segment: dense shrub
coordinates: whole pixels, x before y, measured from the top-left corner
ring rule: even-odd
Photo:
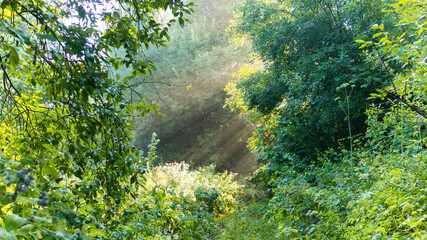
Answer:
[[[235,174],[223,173],[219,174],[215,173],[213,165],[197,170],[189,170],[189,166],[185,163],[173,163],[151,169],[145,175],[145,182],[144,187],[139,190],[138,194],[125,213],[130,215],[129,223],[124,226],[121,231],[115,234],[114,239],[205,239],[216,234],[218,230],[215,218],[221,214],[228,213],[234,209],[237,203],[237,198],[240,193],[241,186],[234,180]]]
[[[321,166],[310,166],[306,172],[302,173],[288,167],[278,171],[272,183],[276,186],[274,196],[270,202],[269,212],[275,216],[275,222],[279,223],[278,231],[279,235],[285,238],[312,239],[422,239],[427,238],[426,206],[426,199],[427,179],[425,175],[427,152],[421,147],[427,138],[419,128],[427,122],[408,108],[403,106],[393,108],[386,111],[374,108],[368,111],[368,131],[363,145],[359,145],[354,151],[329,152],[320,158],[322,162]],[[334,157],[343,157],[342,163],[334,163]],[[350,167],[351,155],[353,155],[354,169]]]

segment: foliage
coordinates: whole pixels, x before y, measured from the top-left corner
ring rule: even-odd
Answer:
[[[140,189],[138,195],[127,210],[125,217],[122,221],[127,221],[125,229],[119,234],[114,235],[114,239],[204,239],[214,236],[218,230],[214,218],[231,211],[235,208],[241,187],[238,183],[233,180],[236,175],[227,173],[215,174],[213,165],[197,170],[190,171],[188,164],[182,162],[159,166],[149,171],[145,176],[146,180],[143,189]],[[126,216],[131,216],[128,220]]]
[[[282,176],[276,180],[275,185],[276,185],[275,194],[270,203],[270,213],[274,215],[278,224],[278,236],[282,238],[293,239],[302,239],[312,237],[318,239],[339,239],[343,231],[341,225],[345,220],[346,210],[346,205],[354,193],[349,189],[351,183],[347,169],[339,164],[326,164],[321,168],[313,167],[312,172],[305,174],[295,173],[294,169],[289,169],[287,175],[289,176]],[[309,179],[314,176],[318,177],[320,182],[312,183],[313,179]]]
[[[228,41],[225,30],[233,16],[231,10],[235,0],[200,0],[195,2],[194,13],[189,18],[192,23],[182,28],[178,26],[172,27],[169,32],[171,39],[167,48],[152,48],[143,56],[156,62],[156,70],[153,74],[140,77],[132,80],[133,89],[138,92],[148,100],[157,102],[161,111],[166,117],[153,115],[143,116],[135,116],[134,123],[136,127],[135,145],[142,150],[148,144],[152,131],[156,131],[161,141],[159,145],[159,162],[184,161],[195,167],[206,166],[214,163],[220,171],[229,170],[250,173],[254,157],[245,149],[245,142],[252,130],[234,113],[223,107],[226,95],[223,89],[226,83],[231,80],[231,76],[239,67],[247,54],[248,50],[246,45],[237,47]],[[134,100],[138,97],[136,93],[129,93],[128,97]],[[165,13],[161,17],[166,20],[169,14]],[[244,162],[237,164],[238,160]]]
[[[391,29],[386,30],[386,24],[374,25],[373,41],[358,40],[362,48],[368,47],[366,53],[369,57],[368,61],[383,67],[388,74],[391,83],[371,96],[380,98],[383,102],[367,109],[366,116],[367,132],[356,139],[354,151],[349,151],[344,148],[339,151],[333,150],[325,152],[317,159],[321,164],[305,166],[305,172],[301,172],[297,164],[276,169],[269,179],[274,188],[274,196],[270,202],[269,211],[274,217],[279,226],[277,230],[279,236],[288,239],[423,239],[427,237],[425,194],[427,183],[424,175],[426,154],[425,143],[427,135],[424,130],[426,124],[424,90],[425,78],[420,75],[425,72],[425,63],[417,57],[425,55],[425,34],[423,28],[425,9],[425,1],[412,1],[398,0],[386,6],[384,11],[394,13],[394,26],[387,26]],[[403,69],[394,69],[406,63]],[[385,36],[377,42],[377,36]],[[354,167],[349,166],[354,159]]]
[[[381,180],[377,181],[370,190],[363,193],[359,198],[352,201],[349,205],[351,212],[347,218],[347,223],[348,227],[346,233],[347,238],[352,239],[381,239],[385,238],[406,239],[424,239],[427,235],[427,225],[425,222],[427,215],[425,201],[425,187],[427,183],[423,173],[425,170],[425,163],[419,157],[411,155],[399,155],[390,159],[390,165],[398,165],[399,167],[389,166],[382,168]]]
[[[153,62],[137,59],[138,54],[143,53],[142,48],[166,45],[170,25],[177,20],[183,26],[192,4],[174,0],[140,1],[79,0],[49,1],[6,0],[1,2],[0,43],[0,67],[2,72],[0,126],[0,180],[1,219],[0,237],[10,239],[22,238],[47,239],[78,239],[107,238],[117,225],[125,206],[137,189],[134,185],[145,169],[132,144],[132,125],[129,117],[134,110],[143,114],[156,111],[156,107],[148,105],[142,98],[138,103],[129,104],[125,97],[125,92],[130,86],[128,80],[154,70]],[[155,19],[156,10],[172,11],[171,21],[162,23]],[[111,71],[122,66],[131,67],[132,71],[125,77],[112,76]],[[117,57],[111,52],[120,48],[125,49],[125,58]]]
[[[372,108],[368,113],[368,131],[365,145],[358,141],[352,157],[356,159],[354,169],[350,168],[351,153],[345,149],[340,152],[330,151],[321,158],[322,166],[313,165],[303,173],[295,171],[295,167],[285,168],[278,172],[271,182],[275,187],[274,196],[270,202],[269,212],[273,215],[278,225],[278,233],[282,238],[305,239],[382,239],[390,238],[401,239],[422,239],[426,237],[425,208],[425,189],[427,183],[424,176],[426,151],[421,147],[427,136],[419,130],[419,125],[424,125],[426,121],[408,107],[391,109]],[[342,162],[336,163],[335,158],[343,158]],[[354,184],[352,179],[354,175]]]
[[[365,99],[377,88],[383,86],[388,79],[383,70],[374,64],[365,61],[367,57],[359,47],[355,40],[373,31],[363,28],[381,20],[382,15],[379,7],[382,1],[300,1],[296,0],[280,1],[261,1],[249,0],[236,7],[236,23],[232,28],[238,37],[248,37],[252,42],[252,48],[264,65],[260,69],[249,74],[243,73],[235,86],[239,91],[240,96],[244,101],[243,105],[264,115],[261,126],[257,129],[257,142],[253,149],[264,154],[259,158],[263,163],[284,164],[300,164],[302,168],[316,159],[316,155],[331,147],[336,148],[340,145],[339,140],[349,136],[346,118],[346,112],[342,111],[337,101],[345,97],[345,86],[353,86],[353,91],[348,102],[348,107],[351,112],[351,123],[353,135],[361,134],[366,130],[364,110],[368,103]],[[347,141],[340,144],[350,145]]]
[[[170,34],[171,40],[167,48],[153,48],[145,54],[148,58],[156,62],[156,71],[151,75],[143,76],[132,80],[135,90],[144,89],[143,93],[148,99],[158,102],[162,108],[163,112],[169,117],[173,117],[178,113],[182,113],[188,110],[185,104],[207,99],[211,96],[216,94],[216,90],[221,90],[222,86],[226,81],[222,78],[227,78],[227,74],[233,71],[232,63],[239,62],[244,54],[244,48],[238,49],[234,49],[235,45],[229,44],[225,31],[229,21],[233,17],[229,11],[234,1],[228,1],[222,0],[214,2],[209,0],[199,0],[194,8],[194,13],[188,18],[193,23],[183,28],[177,26],[170,28]],[[164,13],[160,18],[168,18],[169,13]],[[202,98],[203,94],[208,94]]]
[[[395,17],[395,24],[391,27],[395,31],[386,28],[383,24],[374,26],[378,31],[372,38],[381,38],[376,41],[359,41],[363,47],[370,46],[374,49],[370,53],[372,58],[377,60],[386,70],[393,83],[372,96],[380,98],[390,107],[386,110],[380,109],[371,109],[368,113],[368,122],[370,126],[366,135],[369,140],[366,147],[370,149],[371,160],[366,162],[378,169],[374,172],[377,177],[371,189],[349,204],[352,210],[348,218],[349,227],[346,236],[353,239],[366,239],[391,237],[396,238],[422,239],[427,237],[425,219],[425,189],[426,183],[424,175],[425,167],[425,145],[426,135],[423,130],[426,123],[425,102],[425,74],[426,70],[424,61],[427,51],[425,27],[426,2],[422,1],[404,1],[398,0],[389,5],[384,11],[393,13]],[[397,71],[392,66],[397,66],[402,69]]]
[[[160,109],[142,97],[136,102],[125,93],[135,93],[136,79],[153,70],[154,66],[141,49],[165,45],[172,22],[185,23],[192,4],[175,0],[101,2],[97,0],[69,1],[24,1],[8,0],[1,3],[0,42],[0,68],[2,72],[0,122],[0,239],[347,239],[427,239],[426,188],[426,82],[426,3],[422,0],[367,1],[363,0],[333,1],[265,0],[248,0],[236,8],[237,22],[231,29],[250,38],[259,58],[240,70],[240,79],[226,87],[233,96],[226,102],[230,107],[242,109],[258,127],[250,144],[265,165],[256,174],[271,186],[274,194],[268,204],[257,199],[258,190],[244,187],[235,181],[235,174],[214,172],[214,166],[192,170],[185,162],[154,167],[158,141],[153,133],[147,152],[139,152],[133,147],[131,114],[146,114]],[[193,47],[187,37],[197,39],[195,32],[181,34],[186,51],[180,56],[190,61],[194,55],[201,70],[214,51],[233,55],[221,35],[207,36],[203,44]],[[167,70],[162,77],[170,77],[170,63],[167,58],[160,67]],[[219,48],[208,49],[212,39]],[[188,76],[191,72],[183,67],[181,75]],[[367,108],[368,95],[373,104]],[[200,142],[205,143],[209,138],[200,137]],[[102,3],[112,3],[105,9]]]
[[[234,212],[230,214],[225,216],[221,221],[224,226],[222,232],[215,238],[218,239],[228,240],[251,239],[255,240],[268,239],[280,239],[275,236],[276,227],[274,221],[273,223],[269,222],[270,217],[265,214],[268,208],[267,202],[263,201],[259,201],[251,203],[245,203],[239,208]]]
[[[371,27],[378,31],[373,37],[374,40],[370,41],[357,40],[362,43],[361,48],[371,47],[374,50],[369,53],[372,59],[376,60],[386,70],[388,75],[393,81],[390,85],[380,91],[374,96],[389,101],[388,104],[403,104],[427,119],[426,111],[419,105],[426,102],[425,94],[426,84],[424,76],[426,71],[426,66],[425,59],[427,51],[426,46],[426,30],[424,17],[426,4],[424,1],[397,1],[390,5],[383,11],[394,13],[396,24],[388,28],[382,24]]]

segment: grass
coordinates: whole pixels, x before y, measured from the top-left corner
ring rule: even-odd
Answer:
[[[215,239],[222,240],[236,240],[247,239],[251,240],[264,239],[262,240],[279,239],[275,237],[276,226],[269,222],[269,216],[264,215],[267,211],[268,206],[268,202],[264,200],[252,203],[247,206],[240,206],[236,211],[225,216],[221,220],[221,224],[223,228],[222,233]]]

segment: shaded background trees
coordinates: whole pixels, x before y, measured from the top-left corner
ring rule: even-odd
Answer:
[[[248,49],[246,45],[237,47],[228,40],[226,29],[233,17],[231,9],[236,1],[221,0],[217,1],[201,0],[196,2],[195,12],[190,19],[192,23],[184,28],[176,27],[170,31],[171,41],[168,48],[153,49],[147,53],[146,57],[155,61],[157,70],[151,75],[140,78],[133,82],[136,91],[142,92],[148,101],[155,101],[160,105],[160,110],[165,116],[150,116],[134,119],[137,128],[135,144],[143,150],[149,142],[152,131],[156,132],[160,140],[159,147],[159,160],[164,162],[185,161],[196,167],[214,163],[219,171],[228,170],[243,173],[251,173],[254,157],[246,147],[247,138],[251,135],[252,130],[237,113],[233,113],[227,108],[223,108],[226,95],[223,89],[247,57]]]

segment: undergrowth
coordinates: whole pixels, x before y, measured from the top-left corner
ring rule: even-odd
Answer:
[[[374,108],[367,112],[369,128],[364,138],[353,151],[354,168],[350,167],[351,153],[345,150],[329,152],[320,157],[322,164],[309,166],[304,172],[297,172],[294,167],[286,167],[276,172],[276,176],[271,182],[274,187],[274,196],[269,203],[268,214],[273,215],[273,220],[278,226],[276,230],[280,239],[427,239],[427,204],[426,151],[422,148],[427,136],[418,127],[426,123],[425,119],[420,118],[417,114],[404,107],[396,107],[390,111],[386,111]],[[334,164],[332,160],[337,156],[343,158],[342,162]],[[404,124],[395,119],[401,115],[405,116]],[[377,120],[381,116],[381,123]],[[354,186],[352,178],[354,174]]]
[[[241,185],[234,180],[235,174],[225,173],[215,173],[213,165],[195,170],[190,170],[188,164],[184,163],[174,163],[156,167],[148,171],[145,175],[145,183],[134,200],[126,211],[122,221],[126,220],[129,222],[122,230],[114,235],[114,239],[208,239],[217,234],[218,228],[216,221],[221,215],[231,212],[235,207],[237,203],[237,198],[241,190]],[[132,217],[129,219],[125,219],[127,215]]]
[[[247,205],[242,205],[234,212],[230,214],[225,216],[221,221],[221,228],[222,226],[221,234],[215,239],[228,240],[253,239],[253,240],[270,239],[281,239],[276,237],[276,223],[270,221],[271,216],[266,213],[268,209],[268,201],[264,200],[259,200],[261,201],[254,202]]]

